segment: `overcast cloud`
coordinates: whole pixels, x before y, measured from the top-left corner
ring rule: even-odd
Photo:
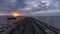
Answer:
[[[60,12],[59,8],[60,9],[60,0],[0,0],[0,15],[1,13],[6,14],[6,13],[8,14],[14,11],[16,11],[21,13],[24,13],[24,14],[29,14],[29,15],[37,15],[37,14],[41,14],[42,15],[42,14],[51,14],[52,15],[52,14],[55,14],[57,12],[58,13]],[[52,13],[52,14],[51,14]]]

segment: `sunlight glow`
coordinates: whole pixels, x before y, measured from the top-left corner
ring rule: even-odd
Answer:
[[[13,12],[12,14],[14,17],[21,16],[21,14],[16,12]]]

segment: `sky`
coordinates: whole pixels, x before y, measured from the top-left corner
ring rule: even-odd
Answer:
[[[60,0],[0,0],[0,14],[6,14],[10,15],[11,13],[15,11],[21,13],[21,14],[32,15],[39,15],[37,16],[44,15],[60,15],[60,14],[57,13],[60,13]]]

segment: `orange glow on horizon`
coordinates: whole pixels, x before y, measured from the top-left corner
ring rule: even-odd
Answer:
[[[16,12],[13,12],[12,14],[14,17],[21,16],[21,14]]]
[[[7,14],[0,14],[0,16],[7,16]]]

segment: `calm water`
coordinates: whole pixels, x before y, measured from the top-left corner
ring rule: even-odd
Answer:
[[[60,16],[35,16],[34,18],[38,19],[43,22],[48,23],[48,24],[58,28],[60,29]],[[7,16],[0,16],[0,28],[4,26],[7,27],[7,24],[12,25],[14,25],[15,20],[7,20]]]
[[[5,28],[7,28],[7,26],[13,26],[15,21],[16,20],[9,20],[6,18],[10,16],[0,16],[0,29]]]
[[[60,30],[60,16],[37,16],[39,17],[35,17],[35,18],[40,20],[41,21],[53,26],[59,28]]]

